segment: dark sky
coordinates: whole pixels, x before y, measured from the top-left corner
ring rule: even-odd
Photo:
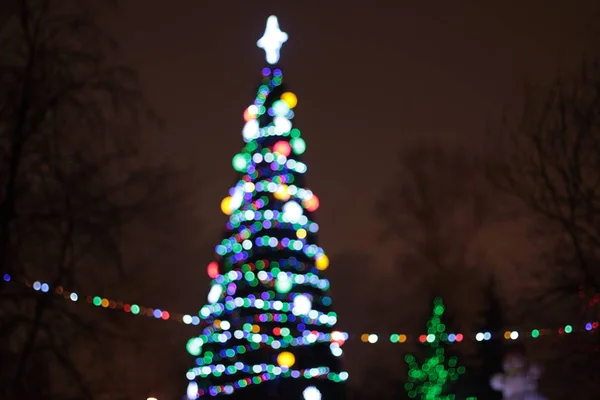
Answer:
[[[465,144],[480,149],[488,119],[499,116],[503,105],[517,106],[525,77],[546,82],[558,69],[574,67],[584,52],[593,53],[599,36],[600,3],[596,0],[446,1],[322,1],[318,2],[216,1],[181,0],[172,2],[155,0],[127,0],[110,22],[127,62],[139,70],[149,98],[166,121],[166,130],[159,136],[147,136],[149,157],[168,160],[189,171],[188,184],[193,188],[200,224],[167,233],[182,249],[170,258],[175,277],[161,282],[178,300],[174,305],[196,311],[205,297],[205,267],[212,255],[205,249],[219,241],[225,219],[218,206],[235,179],[230,160],[242,147],[243,110],[252,102],[265,54],[255,46],[269,14],[278,15],[281,29],[290,35],[283,47],[281,62],[288,87],[299,96],[295,122],[307,141],[308,185],[322,200],[318,218],[322,248],[332,256],[351,249],[377,255],[370,268],[385,269],[391,266],[391,252],[380,251],[375,239],[379,226],[373,215],[374,200],[389,177],[397,150],[417,140]],[[343,293],[345,282],[332,280],[332,288]],[[347,304],[337,304],[346,316],[353,315]],[[331,269],[346,268],[333,262]]]
[[[289,39],[282,49],[282,63],[287,84],[299,96],[296,123],[306,138],[310,185],[322,200],[319,217],[323,246],[331,255],[350,247],[370,250],[377,228],[372,216],[373,198],[388,177],[390,160],[398,148],[408,142],[424,137],[437,140],[477,142],[484,132],[487,118],[499,114],[502,104],[513,104],[518,98],[524,77],[547,79],[561,66],[571,66],[583,52],[591,50],[600,6],[594,0],[561,1],[553,0],[493,1],[484,6],[477,1],[385,2],[328,1],[312,7],[305,2],[257,2],[181,0],[168,5],[158,0],[131,0],[122,3],[115,26],[126,59],[140,71],[149,97],[168,124],[163,136],[154,146],[163,157],[197,172],[207,221],[217,232],[224,219],[219,214],[219,203],[234,180],[230,159],[241,147],[242,112],[252,100],[265,53],[255,46],[269,14],[276,14]],[[211,178],[204,174],[210,168]]]

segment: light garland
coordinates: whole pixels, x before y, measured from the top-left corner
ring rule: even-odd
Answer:
[[[216,260],[207,265],[207,273],[212,279],[206,305],[200,309],[199,316],[209,324],[200,335],[188,340],[187,351],[196,358],[196,366],[188,371],[188,399],[194,399],[206,395],[230,394],[241,387],[260,384],[278,378],[317,378],[335,383],[347,380],[347,372],[333,370],[328,365],[292,371],[296,357],[316,345],[329,343],[329,352],[332,361],[343,353],[341,348],[348,335],[332,329],[337,322],[337,313],[328,310],[332,302],[326,292],[331,284],[318,274],[329,266],[329,260],[322,249],[314,243],[319,226],[310,219],[310,213],[318,208],[319,200],[311,191],[302,187],[302,175],[308,169],[297,157],[307,149],[298,129],[292,127],[293,109],[297,103],[297,96],[280,89],[283,73],[278,69],[265,68],[255,101],[244,113],[246,123],[242,132],[246,145],[241,152],[233,157],[232,164],[242,177],[221,203],[221,210],[230,217],[226,227],[229,235],[215,247]],[[241,361],[247,357],[267,360],[275,357],[278,365],[267,362],[249,366]],[[302,391],[310,396],[320,393],[318,384]],[[211,382],[207,387],[200,388],[196,379]],[[241,379],[235,377],[250,375]]]
[[[85,303],[100,308],[121,311],[134,316],[141,316],[155,319],[159,321],[168,321],[177,322],[192,326],[205,325],[200,315],[187,314],[168,311],[163,307],[156,308],[148,307],[125,301],[111,299],[100,296],[85,296],[59,286],[52,288],[50,284],[39,281],[25,281],[19,282],[6,273],[3,277],[4,282],[20,283],[35,291],[48,294],[54,294],[60,296],[66,300],[78,303]],[[597,331],[600,326],[600,321],[590,321],[583,324],[568,324],[555,328],[540,328],[529,330],[503,330],[494,332],[486,331],[463,333],[448,333],[446,339],[451,344],[473,341],[481,342],[499,339],[514,341],[526,339],[535,339],[548,336],[557,336],[564,337],[579,333],[591,333]],[[359,341],[366,344],[378,344],[385,343],[402,344],[414,342],[424,343],[434,339],[426,334],[396,333],[389,334],[379,333],[361,333],[355,334],[339,331],[343,336],[344,341]],[[266,322],[271,320],[283,322],[288,318],[288,314],[264,313],[257,315],[253,322]]]
[[[186,314],[170,312],[161,308],[153,308],[140,305],[112,299],[100,296],[85,296],[73,291],[69,291],[61,286],[51,287],[50,284],[40,281],[34,281],[32,282],[27,280],[17,281],[9,274],[4,274],[2,279],[6,282],[10,282],[19,283],[35,291],[48,294],[54,294],[62,297],[66,300],[77,303],[86,303],[97,307],[114,310],[122,311],[131,315],[142,316],[164,321],[173,321],[196,326],[204,324],[200,317]]]

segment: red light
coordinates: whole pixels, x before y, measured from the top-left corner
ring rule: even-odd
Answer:
[[[461,342],[464,338],[463,334],[459,333],[457,334],[456,335],[456,342]]]
[[[290,155],[291,151],[291,147],[289,143],[285,141],[278,141],[273,147],[273,151],[274,153],[278,153],[286,157]]]
[[[251,112],[250,107],[244,111],[244,120],[247,122],[251,120],[256,119],[256,115],[255,114]]]
[[[303,201],[304,206],[309,212],[313,212],[317,210],[320,204],[319,200],[317,196],[313,194],[311,197]]]
[[[168,320],[170,317],[170,313],[167,311],[162,311],[162,316],[160,317],[164,320]]]
[[[276,327],[272,329],[274,330],[273,331],[274,335],[278,335],[277,336],[281,335],[281,328],[277,327]]]
[[[132,307],[128,304],[125,304],[123,308],[125,312],[130,312],[131,308]]]
[[[419,337],[419,341],[422,343],[424,343],[426,341],[427,337],[426,335],[420,335]]]
[[[207,268],[207,272],[209,276],[209,277],[213,279],[217,277],[219,273],[219,267],[217,263],[213,261],[214,262],[209,263]]]

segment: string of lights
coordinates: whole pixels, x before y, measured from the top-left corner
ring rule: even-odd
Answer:
[[[47,283],[39,281],[16,280],[10,274],[5,274],[2,279],[6,282],[21,284],[37,292],[60,296],[69,301],[76,302],[82,302],[96,307],[120,311],[136,316],[141,316],[162,321],[172,321],[194,326],[205,326],[203,318],[195,315],[167,311],[162,308],[154,308],[99,296],[83,296],[75,292],[67,290],[60,286],[53,288]],[[589,333],[597,331],[600,327],[600,321],[590,321],[583,324],[569,324],[556,328],[538,328],[530,330],[505,330],[497,332],[484,331],[467,333],[448,333],[446,339],[450,343],[459,343],[469,340],[480,342],[487,341],[498,338],[511,341],[521,340],[529,338],[534,339],[544,336],[565,336],[577,333]],[[352,334],[345,332],[340,332],[336,335],[331,335],[326,340],[335,342],[359,339],[361,343],[372,344],[386,342],[403,344],[415,340],[421,343],[432,342],[436,339],[434,335],[420,334],[396,333],[387,334],[373,333]]]
[[[49,283],[38,281],[18,280],[9,274],[5,274],[2,279],[6,282],[11,282],[23,285],[41,293],[52,294],[63,297],[66,300],[79,303],[83,302],[97,307],[125,312],[132,315],[152,318],[165,321],[173,321],[196,326],[203,324],[203,320],[198,316],[194,316],[189,314],[175,313],[159,308],[153,308],[140,305],[107,298],[100,296],[84,296],[76,292],[67,290],[61,286],[52,287]]]

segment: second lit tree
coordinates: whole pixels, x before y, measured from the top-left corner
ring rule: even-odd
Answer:
[[[425,346],[425,357],[420,364],[414,355],[407,355],[405,359],[408,365],[408,382],[405,387],[409,397],[424,400],[452,400],[457,397],[451,392],[453,383],[457,381],[460,375],[465,372],[465,368],[459,365],[456,357],[448,355],[445,347],[449,342],[460,341],[461,336],[446,333],[446,327],[442,320],[445,309],[442,299],[438,297],[434,299],[433,314],[427,324],[427,333],[421,336],[420,340]]]

